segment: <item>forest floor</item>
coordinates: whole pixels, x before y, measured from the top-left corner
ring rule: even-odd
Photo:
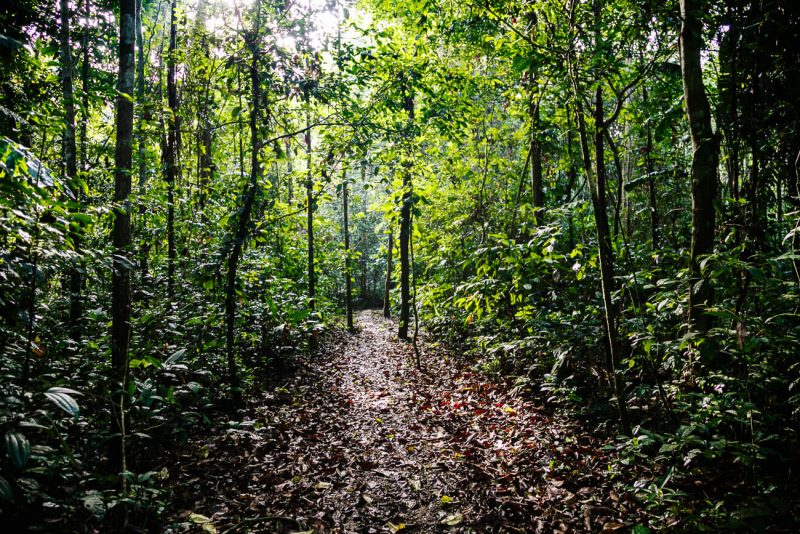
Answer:
[[[437,347],[422,343],[422,371],[414,368],[412,344],[396,341],[394,326],[372,310],[358,313],[356,333],[336,331],[325,336],[316,356],[298,358],[297,367],[284,385],[253,400],[243,420],[229,421],[194,439],[179,454],[179,460],[170,469],[176,507],[170,531],[243,532],[477,532],[627,531],[634,525],[647,523],[638,501],[614,487],[621,477],[611,439],[594,436],[581,422],[554,415],[535,397],[515,394],[510,386],[477,372]]]

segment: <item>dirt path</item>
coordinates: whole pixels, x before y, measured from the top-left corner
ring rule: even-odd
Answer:
[[[209,518],[218,532],[501,532],[610,531],[635,524],[633,511],[639,506],[613,492],[608,458],[596,438],[579,432],[575,425],[548,415],[540,407],[511,394],[508,387],[461,367],[428,347],[423,354],[424,372],[419,372],[411,366],[412,346],[395,341],[389,325],[375,312],[361,312],[357,319],[357,334],[334,333],[325,338],[319,355],[304,362],[295,377],[256,404],[245,421],[230,422],[186,452],[178,466],[177,500],[185,510],[175,532],[203,521],[189,512]]]

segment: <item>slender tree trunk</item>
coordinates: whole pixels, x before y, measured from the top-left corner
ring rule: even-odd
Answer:
[[[727,13],[729,30],[722,35],[719,52],[720,74],[718,78],[719,104],[719,129],[726,139],[725,147],[727,151],[726,166],[728,193],[733,200],[739,199],[740,166],[739,131],[739,111],[738,42],[739,24],[736,6],[730,6]],[[734,209],[738,211],[739,207],[735,204]]]
[[[251,52],[250,78],[251,84],[251,111],[249,125],[251,137],[251,166],[250,177],[244,197],[244,201],[228,258],[228,269],[226,281],[225,313],[226,317],[226,345],[229,380],[234,406],[241,406],[242,399],[235,353],[235,326],[237,302],[236,295],[236,285],[238,268],[252,215],[258,190],[261,171],[259,156],[260,151],[259,122],[261,113],[260,76],[258,71],[260,56],[258,45],[258,35],[260,27],[261,4],[258,0],[255,7],[256,13],[255,30],[245,39]]]
[[[346,167],[343,171],[342,193],[343,199],[343,216],[344,234],[345,264],[346,312],[347,328],[352,331],[354,329],[353,316],[352,283],[352,278],[350,256],[350,244],[348,202],[348,185]]]
[[[614,289],[614,265],[610,231],[607,212],[606,191],[606,174],[604,162],[602,89],[598,86],[595,95],[595,143],[596,175],[592,170],[588,140],[581,105],[578,105],[578,122],[585,169],[590,185],[599,251],[601,278],[601,290],[605,313],[605,329],[607,337],[607,365],[617,401],[618,413],[622,429],[626,432],[629,424],[624,398],[624,382],[618,368],[620,349],[618,329],[619,312],[612,296]]]
[[[399,243],[400,247],[401,285],[400,321],[398,331],[398,337],[403,340],[408,339],[408,333],[410,318],[410,277],[409,242],[411,231],[412,188],[410,162],[407,162],[403,170],[403,191],[400,218],[400,230]],[[414,121],[414,97],[407,84],[404,88],[403,106],[408,116],[408,136],[413,135]]]
[[[537,74],[535,69],[536,63],[534,59],[528,72],[530,89],[529,102],[530,137],[529,142],[530,174],[535,223],[539,226],[543,224],[543,212],[545,201],[543,179],[542,146],[540,138],[540,109],[541,95],[536,81]],[[532,43],[536,38],[538,20],[535,11],[531,11],[529,19],[530,37]],[[488,168],[488,160],[486,163]]]
[[[34,338],[38,286],[37,279],[39,260],[38,245],[40,232],[41,206],[34,206],[34,232],[28,248],[28,257],[31,264],[30,277],[28,283],[28,293],[26,305],[27,313],[27,340],[22,372],[22,383],[23,387],[27,386],[31,375],[31,356],[37,348]],[[47,137],[46,130],[42,135],[42,140],[39,153],[44,155]],[[40,160],[35,183],[38,188],[41,174],[41,160]]]
[[[61,77],[65,117],[65,129],[63,137],[63,153],[66,173],[68,180],[77,180],[77,160],[75,98],[73,84],[73,66],[70,33],[70,24],[71,14],[68,0],[60,0],[61,32],[60,38],[61,54]],[[69,270],[70,312],[69,319],[71,338],[78,343],[81,337],[81,327],[82,303],[81,294],[82,280],[80,260],[75,257]],[[70,231],[70,236],[76,256],[80,256],[80,231]]]
[[[651,246],[654,254],[658,252],[659,248],[659,218],[657,206],[657,196],[654,172],[655,172],[653,161],[653,143],[651,127],[649,121],[645,121],[646,141],[644,158],[647,177],[651,231]],[[643,104],[646,112],[649,112],[649,93],[646,87],[642,87],[642,94]]]
[[[204,108],[200,114],[201,118],[200,147],[201,152],[200,161],[200,183],[199,206],[203,217],[207,218],[205,212],[206,204],[214,173],[214,165],[212,155],[212,136],[211,121],[208,110],[211,105],[208,98],[204,103]]]
[[[294,155],[291,143],[287,141],[285,150],[287,159],[287,172],[286,176],[287,184],[287,203],[291,205],[294,199],[294,175],[293,177],[294,169]]]
[[[618,331],[619,311],[613,300],[614,284],[614,266],[613,251],[607,211],[605,155],[604,150],[604,130],[607,126],[604,121],[603,94],[601,85],[598,81],[595,93],[594,121],[595,125],[594,139],[596,174],[592,169],[591,156],[582,103],[582,96],[578,86],[577,75],[571,72],[575,97],[577,116],[584,168],[590,187],[599,251],[601,282],[601,291],[605,313],[605,319],[607,366],[616,399],[619,420],[622,431],[628,433],[629,424],[624,395],[625,385],[619,366],[621,348]],[[600,0],[594,0],[593,7],[595,18],[596,49],[601,49],[602,45],[600,36],[602,7]]]
[[[136,76],[136,102],[139,106],[140,115],[136,130],[136,134],[138,146],[138,209],[140,224],[143,224],[143,220],[146,210],[144,199],[147,177],[147,155],[144,128],[145,115],[147,109],[144,102],[145,98],[144,45],[142,24],[143,10],[143,0],[137,0],[136,39],[137,53]],[[143,237],[139,247],[140,295],[146,295],[149,276],[148,258],[150,245]]]
[[[312,312],[315,310],[315,287],[314,232],[313,219],[314,209],[313,186],[312,161],[312,150],[310,123],[310,112],[307,108],[306,115],[306,125],[308,129],[305,133],[305,140],[307,159],[306,195],[307,211],[307,266],[308,286],[309,308]],[[309,107],[309,95],[306,89],[305,100],[306,106]]]
[[[172,0],[170,10],[170,26],[168,56],[167,93],[169,111],[168,124],[166,160],[167,202],[168,206],[167,223],[168,254],[167,263],[168,272],[167,277],[167,291],[170,302],[175,302],[175,262],[176,258],[175,225],[175,186],[177,170],[178,118],[177,120],[178,106],[176,75],[176,59],[177,54],[176,47],[177,33],[176,0]]]
[[[87,25],[83,29],[81,49],[82,47],[81,74],[81,109],[79,158],[82,171],[88,171],[87,145],[89,110],[89,85],[90,63],[90,33]],[[91,11],[90,4],[90,0],[83,0],[83,13],[85,20],[89,20]]]
[[[574,131],[571,122],[571,115],[569,107],[567,113],[567,157],[568,161],[567,174],[568,182],[566,192],[566,201],[570,203],[573,199],[573,190],[577,182],[577,173],[573,157],[574,151],[573,147],[574,143]],[[575,238],[574,223],[572,209],[568,209],[567,219],[568,225],[568,233],[569,251],[573,250],[575,246]]]
[[[703,0],[680,0],[680,9],[682,20],[680,43],[682,77],[687,117],[689,122],[693,151],[691,169],[692,191],[692,235],[690,256],[689,295],[689,328],[703,334],[712,326],[711,316],[704,312],[712,304],[713,292],[709,279],[701,272],[700,262],[703,256],[713,252],[715,232],[715,222],[714,199],[716,195],[718,155],[718,145],[716,136],[712,130],[710,109],[702,77],[701,57]]]
[[[622,221],[622,216],[624,208],[624,192],[625,180],[618,147],[614,142],[607,128],[603,128],[603,136],[608,145],[611,150],[615,169],[617,174],[617,179],[616,198],[614,204],[614,227],[613,234],[614,238],[618,237]]]
[[[400,321],[398,332],[398,337],[403,340],[408,339],[408,330],[410,318],[410,274],[409,251],[409,239],[411,231],[411,191],[410,174],[408,169],[404,169],[403,174],[403,190],[401,212],[399,246],[400,244],[400,260],[401,270],[400,277],[401,288]]]
[[[545,201],[543,181],[542,145],[539,139],[540,117],[540,108],[538,96],[532,90],[529,112],[531,124],[530,139],[530,175],[533,198],[533,204],[536,224],[539,225],[543,224],[543,212]],[[534,87],[536,82],[532,79],[531,83]]]
[[[393,229],[390,228],[390,230],[387,242],[387,267],[384,287],[383,310],[383,316],[386,318],[390,318],[391,314],[391,301],[390,296],[393,285],[392,279],[393,269],[393,254],[394,236]]]
[[[198,141],[199,155],[198,167],[199,185],[198,203],[201,214],[202,221],[207,224],[208,218],[205,209],[215,170],[212,151],[213,138],[212,129],[212,121],[214,101],[214,94],[211,87],[211,76],[209,72],[200,88],[203,97],[198,97],[199,105],[199,137]],[[195,38],[200,40],[200,45],[205,61],[212,62],[209,40],[205,30],[205,22],[207,18],[208,0],[199,0],[193,33]]]
[[[117,83],[115,169],[113,240],[114,254],[112,281],[112,324],[111,328],[113,412],[111,431],[112,435],[110,457],[112,469],[119,473],[126,471],[126,396],[128,373],[128,356],[131,326],[131,275],[130,270],[131,240],[130,207],[129,196],[131,189],[134,110],[133,98],[135,67],[134,54],[136,6],[135,0],[120,0],[119,74]],[[126,491],[126,479],[122,477],[122,488]]]

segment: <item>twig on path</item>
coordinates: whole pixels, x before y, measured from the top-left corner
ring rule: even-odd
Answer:
[[[412,343],[414,351],[416,368],[421,371],[421,362],[420,353],[418,345],[419,323],[417,297],[417,284],[414,254],[414,247],[413,230],[409,236],[411,263],[411,269],[413,289],[414,327],[414,332],[412,340]],[[413,229],[413,210],[411,210],[409,227],[410,225]]]

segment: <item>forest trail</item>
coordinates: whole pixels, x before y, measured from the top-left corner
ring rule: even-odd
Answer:
[[[580,430],[580,423],[557,418],[531,400],[512,394],[511,389],[448,359],[445,351],[423,345],[423,372],[414,369],[412,344],[396,341],[393,325],[373,310],[359,313],[356,333],[333,332],[325,336],[317,356],[300,360],[296,373],[283,386],[255,401],[244,421],[229,421],[190,443],[172,474],[177,508],[175,532],[204,528],[218,532],[503,532],[610,531],[636,524],[638,506],[612,491],[607,455],[598,439]]]

